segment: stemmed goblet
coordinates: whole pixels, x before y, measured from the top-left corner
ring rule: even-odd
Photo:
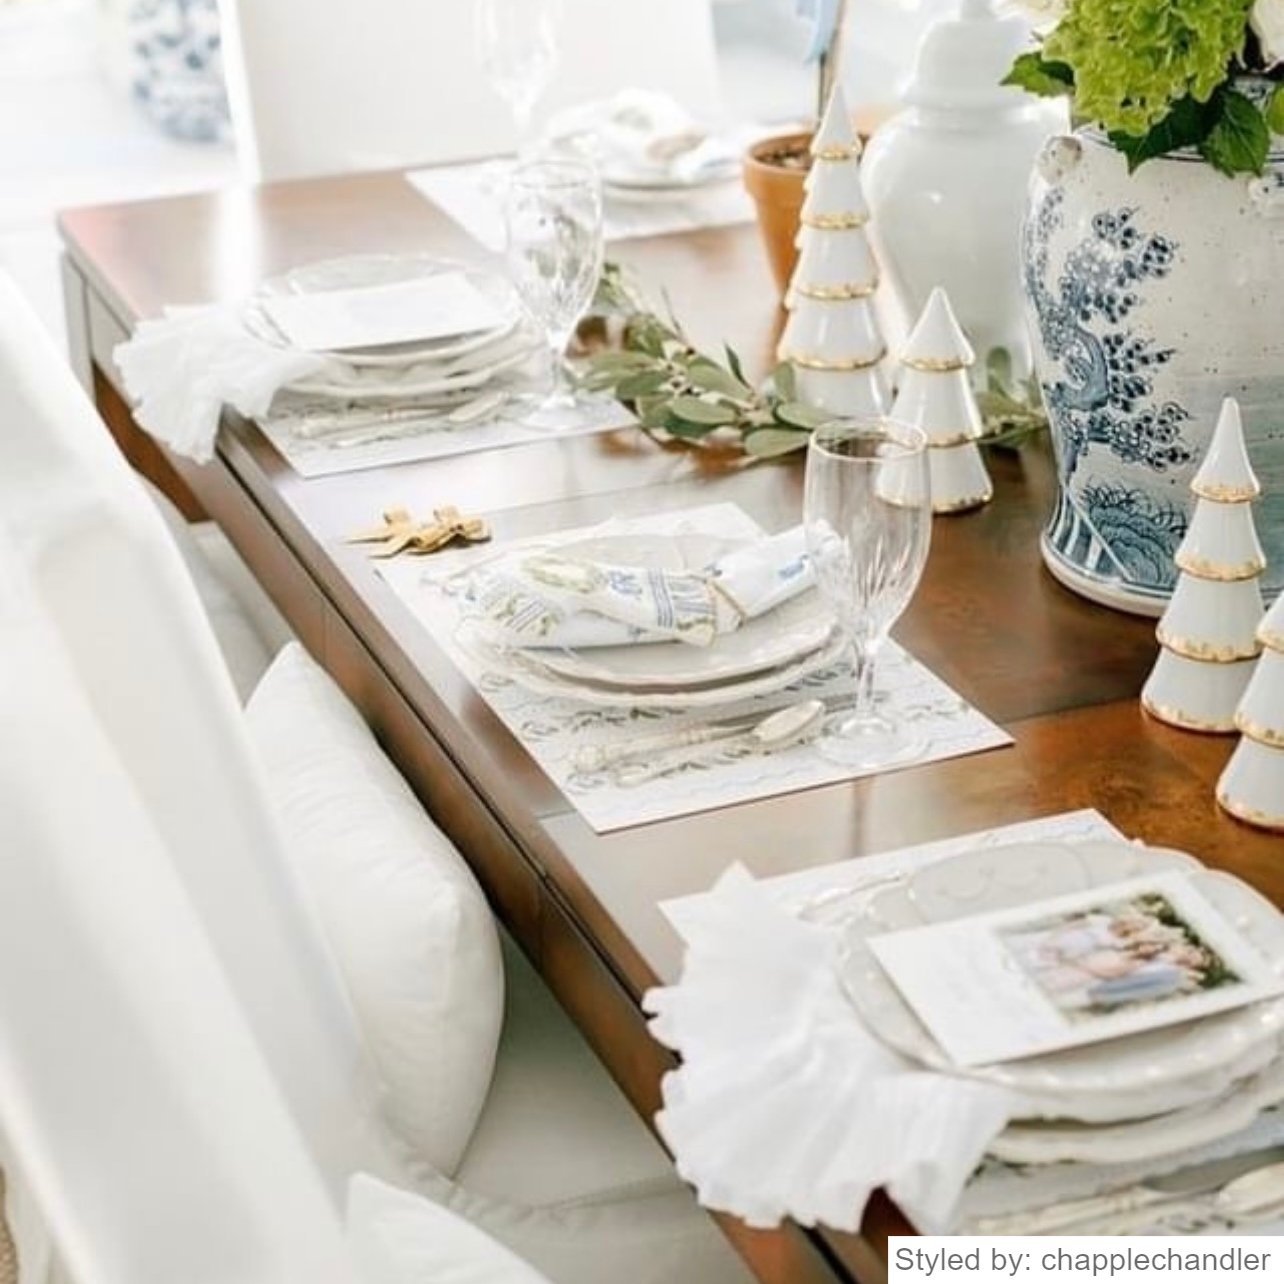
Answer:
[[[912,757],[922,746],[878,706],[875,697],[875,663],[892,627],[908,604],[920,580],[928,552],[931,529],[930,483],[926,438],[920,430],[885,419],[834,421],[815,430],[809,444],[805,480],[804,519],[806,538],[819,586],[850,646],[856,682],[854,709],[832,720],[818,744],[821,754],[848,767],[877,768]]]
[[[491,85],[509,107],[516,129],[519,148],[527,139],[536,106],[550,83],[558,61],[558,26],[561,16],[561,0],[474,0],[474,31],[479,61]]]
[[[603,196],[597,169],[585,161],[569,159],[537,159],[517,166],[511,174],[505,201],[507,259],[510,276],[531,322],[545,335],[551,366],[550,389],[538,409],[549,422],[527,419],[534,426],[559,427],[577,399],[565,365],[565,352],[576,326],[593,300],[603,265]]]

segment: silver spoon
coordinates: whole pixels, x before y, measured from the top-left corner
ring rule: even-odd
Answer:
[[[741,734],[714,742],[713,748],[720,755],[729,753],[743,755],[773,753],[808,739],[819,729],[826,715],[826,706],[822,700],[808,700],[771,713]],[[685,750],[663,755],[649,762],[635,762],[622,765],[611,777],[617,785],[628,787],[638,785],[680,769],[709,755],[709,748],[699,748],[695,753]]]

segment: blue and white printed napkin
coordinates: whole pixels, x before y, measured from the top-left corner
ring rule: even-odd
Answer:
[[[466,588],[466,615],[493,643],[520,648],[583,648],[670,641],[706,646],[750,620],[769,612],[809,588],[814,581],[801,526],[733,550],[706,568],[683,570],[650,569],[580,559],[551,550],[520,552],[478,568]]]

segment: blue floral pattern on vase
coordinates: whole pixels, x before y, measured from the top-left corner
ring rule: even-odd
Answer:
[[[170,135],[188,141],[218,141],[229,136],[229,113],[222,66],[222,52],[217,0],[137,0],[129,12],[131,71],[130,78],[133,95],[150,117]]]
[[[1160,346],[1128,324],[1148,282],[1165,279],[1174,264],[1177,247],[1168,237],[1142,229],[1134,208],[1103,209],[1092,216],[1090,234],[1069,250],[1054,286],[1049,245],[1063,224],[1064,191],[1054,187],[1032,211],[1024,230],[1024,283],[1047,357],[1057,375],[1043,378],[1043,392],[1056,439],[1060,487],[1058,502],[1047,529],[1046,541],[1069,563],[1095,577],[1122,579],[1146,589],[1167,591],[1176,580],[1172,557],[1187,527],[1185,512],[1133,486],[1092,482],[1074,485],[1079,466],[1091,448],[1104,449],[1121,462],[1160,473],[1189,464],[1194,453],[1182,434],[1191,414],[1178,402],[1155,400],[1154,373],[1173,359],[1174,349]]]

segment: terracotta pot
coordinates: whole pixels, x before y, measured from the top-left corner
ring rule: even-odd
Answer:
[[[753,145],[746,154],[743,167],[744,183],[756,206],[759,225],[774,277],[781,295],[785,292],[797,259],[796,241],[803,199],[811,132],[800,132],[765,139]],[[785,164],[780,161],[782,157],[801,158],[802,163]]]

